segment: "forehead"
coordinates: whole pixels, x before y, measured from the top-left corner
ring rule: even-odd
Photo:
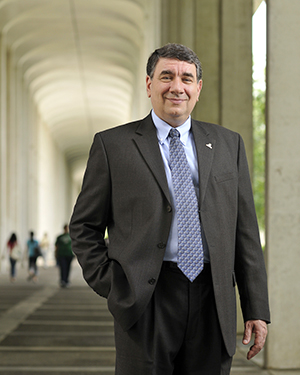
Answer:
[[[196,77],[196,67],[194,63],[190,63],[185,61],[177,60],[179,59],[164,58],[160,58],[157,63],[154,73],[154,75],[160,75],[161,73],[165,71],[169,71],[175,74],[179,74],[180,75],[186,73],[192,74]]]

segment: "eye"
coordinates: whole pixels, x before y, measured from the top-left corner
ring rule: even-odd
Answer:
[[[186,83],[192,83],[193,82],[192,78],[188,77],[183,77],[182,81]]]
[[[165,76],[161,76],[161,80],[164,81],[170,81],[171,80],[171,76],[167,75],[163,75]]]

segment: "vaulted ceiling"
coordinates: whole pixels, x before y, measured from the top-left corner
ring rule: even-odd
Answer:
[[[139,81],[141,74],[140,64],[145,55],[145,36],[149,13],[149,1],[144,0],[0,0],[0,31],[8,50],[11,65],[17,69],[30,92],[42,119],[48,126],[53,137],[66,156],[68,161],[72,163],[86,155],[94,132],[122,123],[133,118],[133,94],[141,85]],[[143,67],[146,61],[142,61]]]

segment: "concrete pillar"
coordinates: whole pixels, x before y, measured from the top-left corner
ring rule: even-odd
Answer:
[[[221,9],[222,1],[216,0],[204,0],[196,2],[195,41],[194,49],[201,61],[203,69],[203,88],[201,93],[200,102],[198,103],[193,115],[196,118],[205,121],[210,122],[229,127],[231,124],[221,124],[222,115],[221,114],[221,86],[222,82],[221,71],[221,45],[222,41],[221,32]]]
[[[28,191],[27,200],[29,208],[27,226],[28,224],[28,230],[33,230],[36,234],[39,222],[38,219],[38,198],[39,194],[38,183],[38,165],[39,161],[38,146],[38,114],[34,103],[31,102],[29,115],[27,121],[27,133],[28,141],[27,145],[28,149],[27,152],[28,164],[27,174],[28,172],[27,183]]]
[[[198,55],[203,67],[204,82],[200,100],[193,113],[193,117],[197,119],[216,123],[220,124],[220,66],[219,62],[220,58],[220,0],[162,0],[162,44],[170,42],[181,43],[193,49]]]
[[[20,235],[22,235],[22,238],[26,240],[28,236],[28,218],[31,212],[31,208],[28,204],[28,150],[29,138],[27,128],[28,130],[28,120],[29,104],[27,87],[25,85],[23,77],[19,70],[18,86],[19,84],[18,103],[19,108],[18,113],[18,130],[19,138],[18,136],[19,159],[18,165],[19,165],[18,171],[19,187],[19,197],[20,201],[19,216],[19,225]]]
[[[7,109],[6,102],[6,47],[4,37],[3,35],[0,35],[0,251],[0,258],[2,250],[7,238],[6,219],[6,201],[7,167],[7,128],[6,113]]]
[[[300,29],[299,24],[300,4],[299,0],[269,0],[267,6],[267,194],[266,198],[267,206],[267,259],[272,323],[269,328],[269,334],[266,352],[266,363],[268,368],[283,369],[289,369],[300,368],[300,346],[299,333],[300,329],[299,310],[299,300],[300,290],[299,275],[300,253],[299,249],[300,239],[300,127],[299,123],[300,113],[300,103],[299,86],[300,68],[299,64],[300,56]]]
[[[18,67],[13,53],[7,54],[7,190],[6,194],[7,210],[6,219],[8,232],[16,232],[21,246],[25,248],[25,243],[28,237],[28,222],[25,214],[28,203],[27,191],[28,175],[25,167],[27,160],[27,151],[28,149],[27,142],[26,113],[24,113],[24,87],[22,73]]]
[[[7,57],[7,198],[6,196],[7,204],[7,224],[9,232],[16,232],[17,236],[19,236],[17,225],[17,207],[18,203],[17,200],[18,196],[17,175],[18,160],[17,129],[17,122],[16,115],[17,117],[16,98],[16,73],[12,59],[12,55],[8,52]]]
[[[244,140],[251,172],[252,174],[253,142],[252,111],[252,6],[251,1],[233,0],[222,0],[221,19],[221,95],[220,99],[221,107],[221,117],[220,124],[240,133]]]
[[[162,0],[162,44],[169,42],[177,42],[187,45],[197,53],[203,66],[203,87],[200,100],[193,113],[194,118],[219,124],[240,133],[244,140],[250,167],[252,171],[253,140],[252,131],[252,11],[252,1],[232,0]]]
[[[150,112],[151,108],[151,102],[146,93],[146,63],[151,53],[157,48],[161,47],[161,25],[160,21],[161,17],[161,0],[153,0],[151,1],[145,2],[144,11],[144,18],[143,22],[144,28],[144,34],[140,46],[140,53],[138,57],[139,61],[137,62],[138,72],[136,79],[134,91],[135,92],[139,93],[139,95],[133,95],[132,100],[132,114],[131,119],[140,119]]]

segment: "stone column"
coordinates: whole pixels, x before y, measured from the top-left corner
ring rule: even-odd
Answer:
[[[193,49],[197,54],[203,66],[203,88],[201,94],[200,101],[197,105],[193,113],[193,117],[200,120],[212,122],[220,124],[220,66],[219,62],[220,58],[220,0],[162,0],[162,44],[170,42],[181,43]]]
[[[151,100],[147,97],[146,88],[146,63],[151,53],[157,48],[161,47],[161,0],[152,0],[145,2],[144,10],[144,18],[143,22],[144,28],[144,36],[140,46],[139,62],[137,62],[138,70],[137,78],[135,84],[134,92],[138,92],[140,95],[133,95],[132,106],[132,119],[140,119],[150,112],[151,108]],[[137,74],[134,71],[133,74]]]
[[[9,230],[18,232],[18,221],[17,217],[18,197],[17,171],[18,167],[18,159],[17,128],[17,121],[16,114],[17,116],[16,98],[17,94],[16,75],[16,71],[13,60],[13,55],[9,52],[7,55],[7,129],[7,193],[6,197],[7,203],[7,218],[6,218]],[[16,233],[18,237],[20,233]]]
[[[222,106],[221,101],[221,89],[222,85],[221,68],[221,47],[222,43],[221,28],[221,11],[222,1],[216,0],[203,0],[199,2],[195,1],[195,43],[193,48],[199,57],[203,68],[203,88],[201,93],[200,100],[192,115],[196,118],[205,121],[214,123],[228,127],[230,127],[230,124],[221,124],[222,115],[221,110]]]
[[[0,247],[0,255],[8,235],[7,233],[6,216],[6,207],[7,165],[7,141],[7,125],[6,114],[7,110],[6,83],[6,49],[5,42],[3,34],[0,37]]]
[[[193,49],[199,57],[203,66],[203,87],[200,100],[193,113],[194,118],[219,124],[240,133],[245,143],[250,167],[252,171],[253,140],[252,131],[252,46],[251,42],[252,32],[252,1],[232,0],[162,0],[162,43],[173,42],[182,43]]]
[[[300,29],[299,24],[300,4],[299,0],[269,0],[267,8],[267,175],[267,221],[267,257],[272,324],[270,325],[266,353],[266,363],[268,368],[283,369],[300,368],[300,345],[299,334],[300,330],[299,309],[300,284],[299,279],[300,249],[300,151],[299,143],[300,139],[300,101],[299,86],[300,68],[299,64],[300,56]]]
[[[33,208],[28,205],[28,181],[29,177],[27,165],[28,165],[28,123],[27,125],[29,105],[28,97],[28,93],[23,75],[22,69],[16,69],[16,128],[17,137],[16,141],[17,147],[17,187],[18,191],[17,196],[17,219],[20,237],[21,236],[24,242],[28,239],[28,231],[32,229],[28,227],[28,216]]]
[[[252,5],[251,1],[231,0],[222,0],[221,19],[221,65],[221,98],[220,96],[221,113],[220,124],[240,133],[244,140],[251,173],[252,175],[253,141],[252,112]]]

